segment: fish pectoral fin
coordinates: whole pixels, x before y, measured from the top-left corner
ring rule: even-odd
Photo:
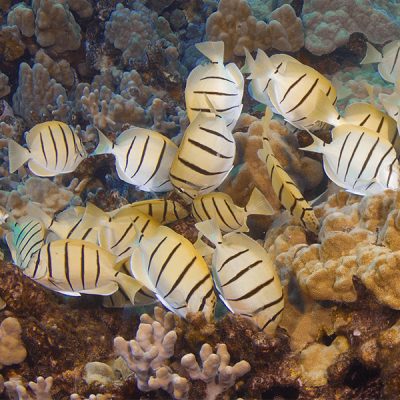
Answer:
[[[80,293],[87,294],[97,295],[106,296],[111,295],[117,291],[119,287],[117,282],[113,281],[112,281],[104,285],[96,288],[83,290],[80,290]]]

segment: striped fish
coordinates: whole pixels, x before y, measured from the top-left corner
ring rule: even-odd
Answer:
[[[121,217],[125,215],[129,216],[132,209],[135,214],[137,210],[152,217],[160,224],[168,224],[185,218],[190,214],[178,201],[163,199],[153,199],[151,200],[147,200],[131,203],[109,213],[110,217],[117,215]]]
[[[347,125],[343,125],[332,129],[332,142],[328,144],[324,142],[316,136],[312,135],[314,143],[301,150],[317,152],[323,154],[324,169],[327,175],[334,183],[352,193],[362,195],[379,193],[388,188],[395,190],[399,189],[400,170],[395,149],[387,139],[381,137],[374,132],[361,126]]]
[[[391,42],[384,46],[382,50],[382,54],[374,48],[371,44],[367,42],[367,50],[366,54],[364,58],[360,64],[365,64],[378,63],[378,69],[379,73],[383,79],[387,81],[392,83],[396,83],[399,75],[400,67],[400,40],[396,40]]]
[[[322,91],[332,105],[335,105],[337,98],[336,92],[331,82],[316,70],[286,56],[279,55],[282,61],[277,65],[259,48],[255,61],[246,49],[246,64],[251,73],[248,79],[255,80],[261,80],[254,92],[261,92],[260,85],[265,84],[262,93],[266,92],[270,101],[265,104],[272,103],[274,110],[281,115],[287,121],[298,129],[311,130],[320,129],[323,123],[314,116],[314,112],[320,91]],[[263,99],[259,94],[256,98]],[[337,117],[340,118],[340,114],[336,113]],[[275,60],[279,60],[278,56]]]
[[[129,298],[128,293],[127,295],[121,286],[116,292],[109,296],[105,296],[102,303],[104,307],[111,308],[121,308],[130,307],[133,305]],[[141,287],[135,295],[134,302],[134,306],[142,306],[154,304],[157,300],[153,293],[145,287]],[[130,275],[130,256],[117,264],[114,268],[115,271],[121,272],[127,275]]]
[[[226,126],[231,130],[235,127],[236,123],[240,116],[242,108],[242,101],[244,86],[244,78],[237,66],[233,63],[224,66],[223,62],[224,56],[224,41],[206,42],[196,44],[196,48],[212,62],[205,65],[199,65],[191,71],[188,77],[185,92],[186,109],[190,122],[194,121],[199,112],[212,112],[204,95],[207,95],[214,106],[218,115],[224,118],[226,122]]]
[[[111,142],[106,136],[99,131],[99,143],[92,155],[107,154],[114,154],[116,161],[116,169],[120,179],[130,184],[137,186],[139,190],[146,191],[163,192],[172,190],[172,186],[169,180],[169,171],[173,160],[177,151],[177,146],[168,138],[157,132],[137,127],[133,127],[121,133],[117,138],[115,143]]]
[[[95,244],[98,244],[98,234],[93,228],[85,226],[82,221],[85,210],[83,207],[72,207],[57,215],[52,218],[47,214],[35,203],[30,202],[27,206],[27,211],[29,215],[36,218],[42,222],[46,230],[53,232],[56,236],[48,236],[46,241],[58,239],[75,239],[88,241]]]
[[[129,297],[132,303],[134,303],[135,296],[141,286],[136,280],[129,276],[113,269],[115,265],[115,256],[104,249],[92,243],[80,240],[71,240],[59,240],[46,244],[32,257],[28,266],[23,273],[40,284],[54,291],[71,296],[80,296],[81,293],[107,296],[116,292],[120,286]]]
[[[280,320],[284,306],[283,292],[280,280],[276,272],[272,261],[265,249],[255,241],[243,233],[233,232],[222,236],[216,221],[208,220],[196,224],[197,229],[216,246],[212,261],[212,271],[215,283],[221,299],[231,312],[251,318],[261,330],[270,334],[274,332]]]
[[[53,176],[73,172],[84,158],[88,157],[79,137],[67,124],[57,121],[50,121],[35,125],[26,135],[27,149],[21,146],[10,138],[8,142],[9,158],[9,167],[10,173],[15,171],[28,161],[29,168],[33,174],[40,176]]]
[[[227,128],[223,118],[218,118],[215,114],[209,113],[199,113],[195,120],[190,124],[185,133],[180,146],[178,152],[173,161],[170,172],[170,176],[171,182],[184,201],[191,202],[196,196],[211,192],[217,188],[227,176],[232,168],[235,155],[236,145],[231,131]]]
[[[25,216],[16,221],[9,221],[8,224],[12,230],[6,234],[6,241],[11,253],[14,264],[18,266],[22,271],[26,269],[33,255],[39,251],[44,244],[45,233],[46,231],[42,223],[38,220],[30,216]]]
[[[106,249],[116,256],[118,262],[130,256],[134,249],[135,241],[139,239],[136,229],[143,235],[155,229],[159,226],[158,222],[151,217],[134,208],[129,211],[129,215],[118,213],[112,216],[90,203],[88,203],[83,217],[82,226],[86,228],[93,228],[98,234],[98,242],[101,247]]]
[[[258,155],[261,160],[265,161],[267,170],[271,181],[272,187],[280,202],[290,213],[295,219],[299,221],[304,228],[317,234],[319,230],[319,222],[312,207],[304,198],[297,186],[282,167],[274,155],[268,139],[269,126],[272,116],[272,112],[267,107],[263,122],[264,127],[263,138],[263,149],[259,150]]]
[[[212,279],[207,264],[191,243],[181,235],[166,226],[160,226],[149,235],[144,235],[131,257],[131,273],[137,280],[154,293],[162,304],[173,312],[184,318],[188,312],[202,311],[208,320],[213,316],[216,299],[214,293]]]
[[[236,206],[232,199],[228,194],[220,192],[215,192],[199,196],[194,199],[192,205],[192,214],[196,221],[199,222],[213,218],[218,225],[221,231],[225,233],[234,231],[247,232],[250,231],[246,223],[248,215],[258,214],[259,215],[273,215],[275,211],[262,193],[256,187],[253,191],[247,204],[244,208]]]

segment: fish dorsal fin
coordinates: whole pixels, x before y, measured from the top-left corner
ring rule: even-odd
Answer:
[[[45,123],[40,123],[31,128],[30,130],[25,133],[25,140],[29,148],[31,148],[31,147],[38,136],[41,132],[44,133],[46,132],[42,131],[49,123],[43,122]],[[48,133],[47,131],[46,135]],[[45,139],[45,138],[46,137],[42,138]]]
[[[385,57],[387,53],[391,52],[392,51],[397,51],[400,45],[400,40],[395,40],[391,42],[390,42],[383,47],[382,51],[383,57]]]
[[[27,207],[27,211],[30,216],[37,219],[42,222],[45,228],[48,229],[48,228],[52,223],[52,218],[39,207],[38,203],[28,202]]]
[[[92,203],[87,203],[85,212],[82,219],[81,225],[82,227],[98,229],[102,227],[107,228],[110,222],[110,218],[108,214],[104,211],[99,208]]]
[[[219,227],[215,219],[210,219],[200,222],[196,223],[195,226],[201,234],[205,236],[208,239],[215,245],[217,246],[217,245],[222,243],[222,235]]]
[[[197,49],[213,63],[216,63],[223,64],[224,58],[224,42],[222,41],[210,41],[206,42],[198,43],[195,45]]]
[[[361,65],[381,62],[383,58],[381,53],[373,46],[368,42],[366,43],[367,47],[367,50],[365,56],[361,61],[360,63]]]

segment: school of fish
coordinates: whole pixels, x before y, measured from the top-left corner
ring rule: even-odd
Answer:
[[[284,307],[284,296],[279,276],[267,251],[244,233],[249,231],[246,218],[250,215],[273,215],[275,211],[259,189],[255,187],[245,208],[238,207],[229,195],[217,190],[235,166],[236,146],[233,130],[241,114],[243,105],[244,79],[242,72],[248,74],[250,96],[266,106],[263,127],[263,146],[257,154],[265,164],[273,189],[283,208],[305,229],[318,235],[319,223],[312,206],[280,164],[272,150],[270,124],[274,112],[295,127],[308,132],[314,142],[301,150],[321,153],[326,174],[337,185],[352,193],[366,195],[399,188],[400,174],[399,156],[400,86],[398,76],[400,69],[400,41],[385,46],[381,55],[370,43],[363,64],[376,63],[383,79],[396,83],[393,95],[381,95],[381,101],[387,113],[380,111],[374,104],[356,103],[349,105],[341,116],[336,107],[336,89],[328,79],[316,70],[285,54],[268,55],[259,48],[255,60],[246,49],[246,62],[241,72],[234,62],[224,66],[224,42],[204,42],[195,46],[210,62],[195,67],[188,76],[185,92],[186,109],[190,123],[178,145],[159,132],[132,126],[112,140],[99,130],[99,142],[93,153],[88,155],[78,134],[67,124],[57,121],[42,122],[25,134],[26,146],[22,146],[13,140],[9,140],[9,173],[15,172],[27,162],[29,170],[36,175],[46,177],[73,172],[85,158],[112,153],[119,178],[145,192],[158,193],[175,192],[180,200],[164,197],[132,203],[108,212],[89,203],[84,207],[70,207],[52,218],[36,204],[27,204],[27,215],[16,220],[5,214],[1,221],[9,231],[5,237],[14,263],[30,278],[49,289],[70,296],[103,295],[103,305],[109,307],[150,304],[158,300],[167,308],[183,318],[190,312],[202,311],[207,319],[213,319],[217,295],[230,311],[248,318],[264,332],[273,333],[279,323]],[[194,218],[199,234],[198,241],[194,244],[166,225],[190,216]],[[332,126],[330,143],[324,142],[315,133],[327,123]],[[205,254],[212,254],[210,265],[206,263]],[[207,245],[201,237],[207,238],[214,246]]]

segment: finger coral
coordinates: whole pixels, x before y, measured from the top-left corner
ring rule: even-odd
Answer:
[[[214,41],[223,40],[225,45],[225,61],[232,60],[234,56],[244,56],[244,48],[247,48],[250,52],[259,48],[265,50],[270,48],[274,48],[284,51],[296,51],[303,47],[304,41],[303,29],[301,21],[296,15],[292,7],[286,4],[278,8],[270,14],[270,24],[263,21],[258,21],[253,15],[250,7],[246,0],[221,0],[215,13],[211,14],[207,20],[206,27],[207,38]]]
[[[2,321],[0,328],[0,368],[5,365],[9,365],[21,363],[27,356],[27,352],[25,348],[21,338],[21,334],[22,330],[19,321],[13,317],[9,317]]]

